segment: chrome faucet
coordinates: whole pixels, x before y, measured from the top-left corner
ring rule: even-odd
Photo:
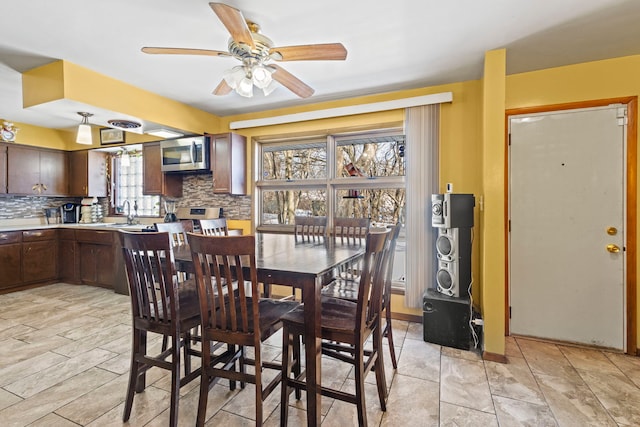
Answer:
[[[134,224],[134,221],[135,215],[131,213],[131,205],[128,199],[124,199],[126,200],[122,203],[122,209],[124,210],[125,203],[127,207],[127,224],[130,225]],[[137,209],[137,202],[136,204],[136,211]]]

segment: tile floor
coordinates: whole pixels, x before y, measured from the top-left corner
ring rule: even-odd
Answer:
[[[379,410],[374,375],[368,375],[367,403],[369,426],[640,426],[640,359],[620,354],[552,344],[520,338],[507,340],[508,364],[485,362],[474,352],[457,350],[423,342],[421,323],[393,322],[399,365],[395,373],[387,359],[387,380],[390,390],[386,414]],[[120,426],[127,380],[130,340],[128,297],[95,287],[58,284],[0,296],[0,426]],[[214,386],[209,395],[207,425],[253,426],[253,392],[249,386],[243,391],[231,391],[222,384]],[[135,396],[130,426],[168,426],[169,375],[156,369],[148,372],[146,392]],[[323,398],[323,426],[348,426],[357,424],[354,406]],[[197,380],[180,390],[180,425],[193,426],[197,407],[198,384]],[[323,379],[335,387],[353,387],[352,373],[337,362],[326,359],[323,363]],[[266,426],[279,426],[279,393],[275,392],[265,403]],[[305,423],[304,401],[297,402],[292,396],[289,426],[299,426]],[[265,345],[265,357],[279,358],[279,336]]]

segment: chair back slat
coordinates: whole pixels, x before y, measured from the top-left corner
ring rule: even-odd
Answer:
[[[363,244],[369,231],[370,222],[369,218],[354,218],[338,217],[334,219],[333,230],[334,238],[339,239],[342,243],[355,244]]]
[[[324,238],[326,233],[327,217],[325,216],[295,216],[294,221],[294,233],[296,240],[300,239],[303,241],[310,241]]]
[[[172,319],[177,319],[179,314],[178,299],[178,284],[170,241],[168,233],[132,233],[121,231],[120,234],[131,299],[133,318],[166,327],[171,324]]]
[[[380,314],[382,301],[382,287],[384,283],[384,268],[383,261],[387,244],[387,240],[391,230],[386,230],[382,232],[368,233],[366,240],[366,246],[364,258],[362,262],[362,272],[359,283],[356,315],[358,320],[359,332],[363,333],[366,328],[370,327]]]
[[[247,334],[253,333],[253,326],[259,324],[257,272],[255,258],[255,236],[208,236],[188,233],[188,240],[194,264],[203,328],[207,329],[211,337],[225,337],[225,342],[233,342],[232,334],[239,334],[237,343],[245,342]],[[250,283],[249,289],[244,285]]]
[[[186,243],[186,232],[192,230],[187,230],[183,222],[174,222],[170,223],[155,223],[154,226],[158,232],[168,232],[170,237],[171,243],[173,247],[187,244]]]
[[[383,308],[387,299],[391,297],[391,292],[395,254],[396,244],[403,224],[398,223],[392,227],[388,240],[388,248],[387,253],[383,261],[385,265],[384,281],[384,285],[382,298]]]
[[[228,227],[227,223],[226,218],[217,218],[213,219],[203,219],[199,220],[200,228],[202,234],[212,236],[228,236]]]

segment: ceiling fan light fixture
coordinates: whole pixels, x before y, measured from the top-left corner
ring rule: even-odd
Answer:
[[[236,89],[241,81],[246,77],[246,72],[244,66],[236,66],[231,69],[225,72],[223,77],[226,82],[231,88]]]
[[[267,96],[275,90],[278,86],[277,82],[275,80],[271,80],[271,81],[266,87],[262,88],[262,89],[264,96]]]
[[[235,89],[238,94],[244,97],[249,97],[249,98],[253,96],[253,84],[252,80],[247,77],[244,77],[238,84],[236,88]]]
[[[252,69],[251,75],[252,75],[253,84],[257,87],[261,89],[265,89],[266,87],[270,85],[273,80],[271,75],[273,71],[262,65],[255,65]]]
[[[86,145],[92,145],[92,132],[90,124],[88,122],[88,117],[92,116],[93,114],[86,112],[77,112],[82,118],[81,124],[79,124],[77,131],[76,143]]]

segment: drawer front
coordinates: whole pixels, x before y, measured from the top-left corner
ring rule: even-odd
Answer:
[[[107,231],[85,230],[76,230],[76,240],[79,242],[84,242],[100,244],[105,245],[112,245],[114,241],[114,231]]]
[[[53,240],[57,238],[57,229],[42,229],[40,230],[30,230],[22,232],[22,238],[24,242],[36,241],[49,240]]]
[[[0,245],[3,244],[17,243],[21,242],[22,238],[22,232],[18,231],[12,231],[10,232],[0,232]]]

